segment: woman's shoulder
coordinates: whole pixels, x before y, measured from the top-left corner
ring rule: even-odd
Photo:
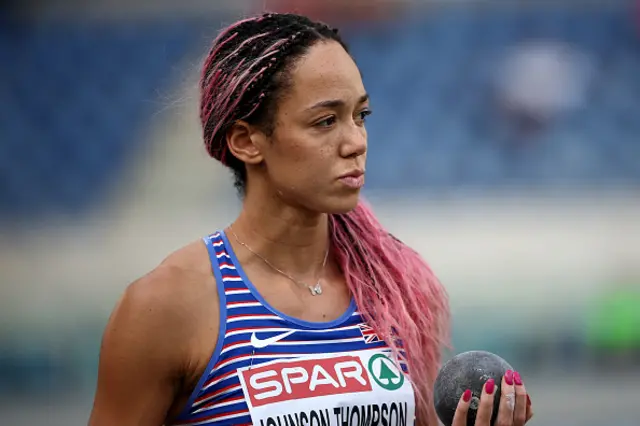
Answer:
[[[165,416],[172,399],[179,394],[191,392],[177,385],[195,382],[204,369],[217,339],[219,315],[215,280],[202,263],[208,261],[205,248],[191,243],[167,257],[160,265],[128,286],[116,305],[106,326],[102,340],[96,404],[93,417],[103,419],[139,419],[148,407],[147,402],[153,399],[157,405],[156,416]]]
[[[185,296],[194,291],[202,291],[211,290],[211,286],[213,278],[212,267],[207,248],[202,240],[196,240],[175,251],[167,256],[155,269],[151,271],[148,275],[151,280],[168,286],[167,290],[171,292],[184,293],[186,292]]]
[[[115,308],[114,313],[127,323],[131,323],[131,329],[144,333],[157,333],[164,340],[181,340],[190,338],[192,333],[197,335],[200,323],[210,328],[212,321],[218,321],[218,299],[216,285],[209,262],[207,249],[201,241],[196,241],[172,253],[155,268],[129,285]]]

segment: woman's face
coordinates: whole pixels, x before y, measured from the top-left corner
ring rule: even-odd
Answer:
[[[275,119],[274,132],[269,143],[261,145],[262,165],[268,179],[278,195],[287,203],[313,211],[325,213],[346,213],[356,206],[364,180],[367,146],[367,133],[365,127],[365,117],[370,113],[369,102],[359,71],[354,61],[338,42],[329,41],[318,43],[311,47],[306,55],[298,60],[290,76],[289,88],[279,103]]]

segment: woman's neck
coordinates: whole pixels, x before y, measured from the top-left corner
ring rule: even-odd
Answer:
[[[244,200],[243,209],[239,216],[232,225],[232,230],[243,243],[277,267],[296,277],[304,277],[315,272],[324,259],[329,242],[329,232],[328,215],[316,213],[289,205],[278,197],[263,192],[258,194],[252,194]]]

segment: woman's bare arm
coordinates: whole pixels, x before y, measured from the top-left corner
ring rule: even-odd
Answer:
[[[181,391],[180,386],[193,354],[189,354],[190,343],[193,339],[197,322],[196,314],[197,292],[189,292],[190,282],[199,279],[181,269],[170,266],[160,266],[151,273],[130,285],[114,310],[105,330],[100,355],[97,389],[89,426],[159,426],[165,423],[170,409]]]

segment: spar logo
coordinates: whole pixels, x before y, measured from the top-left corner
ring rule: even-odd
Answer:
[[[399,389],[403,384],[405,379],[404,375],[392,360],[383,354],[376,354],[370,358],[368,365],[369,372],[379,386],[387,390],[392,391]]]
[[[340,356],[331,358],[285,361],[244,370],[239,373],[247,395],[253,407],[285,401],[324,396],[350,393],[369,392],[372,388],[367,372],[359,357],[349,356]]]

